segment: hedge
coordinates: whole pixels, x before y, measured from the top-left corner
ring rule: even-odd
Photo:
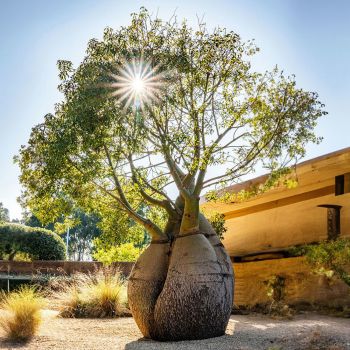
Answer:
[[[24,253],[29,255],[32,260],[65,260],[66,256],[64,242],[61,237],[52,231],[41,228],[29,227],[24,225],[9,223],[0,223],[0,259],[4,257],[4,255],[8,255],[10,260],[14,257],[16,253]]]

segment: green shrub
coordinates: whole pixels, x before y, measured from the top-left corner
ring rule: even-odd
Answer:
[[[94,240],[96,252],[93,254],[93,258],[107,266],[112,264],[114,262],[131,262],[136,261],[143,251],[143,249],[135,247],[133,243],[126,243],[111,247],[108,250],[99,244],[99,239]]]
[[[317,274],[323,275],[329,278],[335,277],[339,278],[350,287],[350,275],[349,271],[350,263],[350,239],[346,238],[340,238],[336,240],[324,241],[318,244],[301,246],[290,249],[290,254],[296,256],[305,255],[306,260]]]
[[[40,228],[34,228],[18,224],[8,223],[0,223],[0,258],[12,260],[16,258],[16,253],[20,256],[28,256],[33,260],[63,260],[66,258],[65,245],[61,237],[51,231]]]

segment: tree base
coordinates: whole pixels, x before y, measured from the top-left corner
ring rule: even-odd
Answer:
[[[149,338],[153,338],[154,330],[156,326],[154,322],[154,310],[157,299],[163,288],[167,273],[169,256],[170,244],[168,243],[161,244],[151,244],[141,255],[135,265],[130,275],[128,283],[128,299],[129,307],[138,326],[144,337]]]
[[[155,339],[165,341],[202,339],[224,335],[231,312],[232,304],[228,305],[227,300],[231,292],[227,287],[226,280],[232,280],[232,274],[223,273],[214,249],[204,235],[198,234],[189,236],[177,238],[173,249],[167,276],[163,289],[158,298],[155,308],[154,316],[156,327]]]
[[[146,338],[163,341],[173,341],[203,339],[224,335],[231,312],[233,301],[233,274],[231,262],[225,250],[217,236],[211,236],[207,226],[205,232],[187,236],[180,236],[173,243],[169,260],[170,244],[151,244],[141,256],[137,262],[131,274],[128,286],[129,305],[136,322],[142,333]]]

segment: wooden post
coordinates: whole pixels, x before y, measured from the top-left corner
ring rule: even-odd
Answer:
[[[340,234],[340,209],[343,207],[336,205],[327,204],[323,205],[319,205],[319,207],[327,208],[327,234],[328,240],[334,240],[338,238]]]

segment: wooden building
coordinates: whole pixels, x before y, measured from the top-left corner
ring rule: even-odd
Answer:
[[[280,274],[286,274],[286,266],[293,266],[300,279],[307,269],[302,258],[292,258],[284,259],[288,247],[315,242],[338,236],[345,237],[350,237],[350,147],[326,155],[303,162],[297,165],[295,175],[298,183],[296,187],[291,188],[281,185],[246,201],[234,203],[204,202],[201,207],[207,212],[219,212],[225,215],[227,230],[223,242],[232,260],[238,262],[234,264],[236,272],[236,299],[241,295],[245,298],[237,303],[247,304],[247,295],[255,290],[248,283],[247,276],[262,280],[270,275],[269,267],[273,267],[276,275],[280,265]],[[327,300],[332,295],[333,300],[338,299],[334,297],[335,288],[324,287],[328,290],[318,290],[319,297],[310,295],[306,297],[298,295],[296,299],[309,302]],[[262,176],[230,187],[225,190],[236,194],[243,189],[247,189],[265,181],[268,176]],[[342,289],[338,300],[350,302],[348,290],[343,286],[338,288]],[[315,278],[310,271],[309,280]],[[289,267],[288,274],[293,271]],[[297,269],[298,264],[304,264]],[[348,294],[345,299],[343,293]]]

